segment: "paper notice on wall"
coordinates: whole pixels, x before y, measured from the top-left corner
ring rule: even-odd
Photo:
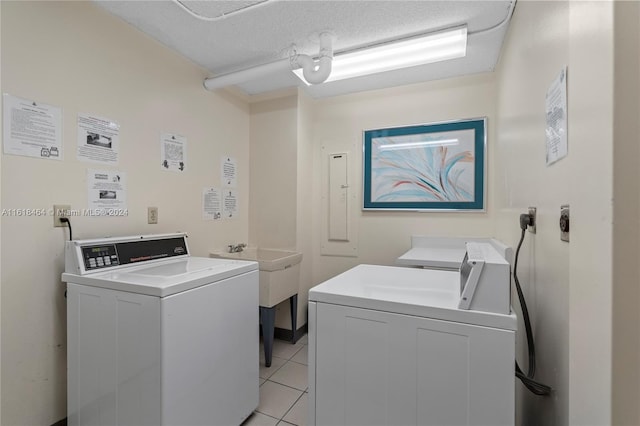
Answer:
[[[88,204],[89,210],[93,216],[128,216],[127,204],[126,172],[114,171],[96,170],[88,169],[87,174]]]
[[[237,185],[237,162],[235,158],[227,156],[221,158],[221,181],[224,187],[231,188],[235,188]]]
[[[553,82],[549,88],[546,95],[546,165],[550,165],[563,158],[568,155],[567,118],[567,69],[565,66],[557,77]]]
[[[114,165],[118,163],[119,151],[119,137],[120,125],[113,121],[106,119],[84,114],[78,114],[78,125],[77,156],[78,160]]]
[[[238,216],[237,190],[233,189],[225,189],[223,193],[223,217],[226,219],[230,219],[234,218]]]
[[[222,202],[221,193],[219,189],[211,187],[212,188],[204,188],[202,192],[202,197],[203,219],[206,220],[217,220],[221,219],[222,215]]]
[[[5,94],[3,96],[3,137],[4,153],[8,154],[59,160],[63,159],[62,132],[62,109],[57,107]]]
[[[184,172],[186,168],[187,148],[187,141],[186,137],[174,134],[161,134],[161,164],[163,169],[180,173]]]

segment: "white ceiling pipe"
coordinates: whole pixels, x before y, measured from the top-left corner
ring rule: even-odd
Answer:
[[[250,11],[258,7],[271,3],[277,0],[263,0],[253,4],[250,4],[228,12],[224,12],[219,15],[211,17],[202,15],[196,12],[188,7],[180,0],[173,0],[173,2],[193,17],[199,20],[209,22],[214,22],[218,21],[223,20],[232,16]]]
[[[279,72],[289,71],[291,67],[289,58],[238,71],[229,73],[214,77],[204,79],[204,87],[208,90],[213,90],[246,82],[264,77],[266,75]]]
[[[204,79],[204,87],[208,90],[213,90],[261,78],[267,75],[283,71],[289,71],[302,68],[305,79],[311,84],[318,84],[324,82],[329,76],[331,72],[331,64],[333,56],[332,44],[333,36],[329,33],[322,33],[320,36],[320,47],[319,62],[314,61],[312,57],[302,54],[295,54],[289,58],[230,73]]]
[[[319,84],[325,81],[330,75],[332,67],[333,52],[332,47],[333,36],[329,33],[324,32],[320,34],[320,50],[317,64],[309,55],[295,55],[292,59],[292,70],[299,68],[303,68],[303,74],[306,81],[311,84]]]

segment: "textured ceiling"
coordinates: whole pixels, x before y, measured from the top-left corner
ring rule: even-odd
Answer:
[[[511,1],[402,1],[328,1],[314,0],[208,1],[173,0],[169,1],[96,1],[100,6],[210,71],[212,76],[239,70],[287,58],[292,46],[296,46],[298,52],[315,56],[318,52],[318,33],[330,30],[335,36],[334,51],[338,52],[408,36],[466,24],[469,34],[467,57],[446,62],[415,67],[409,69],[306,87],[311,96],[320,97],[393,86],[492,70],[497,62],[508,22]],[[258,94],[294,86],[304,86],[293,74],[287,72],[270,75],[237,85],[248,94]]]

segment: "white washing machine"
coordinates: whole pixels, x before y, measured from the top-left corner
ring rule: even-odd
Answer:
[[[489,243],[468,243],[460,271],[450,271],[368,265],[360,265],[311,289],[309,293],[309,425],[493,425],[513,425],[515,420],[515,336],[517,320],[510,307],[509,264]]]
[[[67,283],[68,421],[69,425],[239,425],[257,408],[259,400],[259,368],[258,263],[245,261],[190,257],[185,234],[169,234],[69,241],[66,246],[65,269],[61,279]]]

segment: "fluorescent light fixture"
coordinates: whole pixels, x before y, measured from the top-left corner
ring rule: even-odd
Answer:
[[[413,142],[409,143],[387,144],[381,145],[377,148],[381,151],[401,150],[419,148],[429,146],[443,146],[458,145],[459,141],[458,139],[444,139],[442,140],[433,141]]]
[[[331,74],[326,81],[333,81],[404,68],[463,57],[466,55],[467,35],[467,28],[466,26],[444,31],[383,44],[359,50],[334,55]],[[302,80],[308,84],[303,78],[302,69],[292,71]]]

